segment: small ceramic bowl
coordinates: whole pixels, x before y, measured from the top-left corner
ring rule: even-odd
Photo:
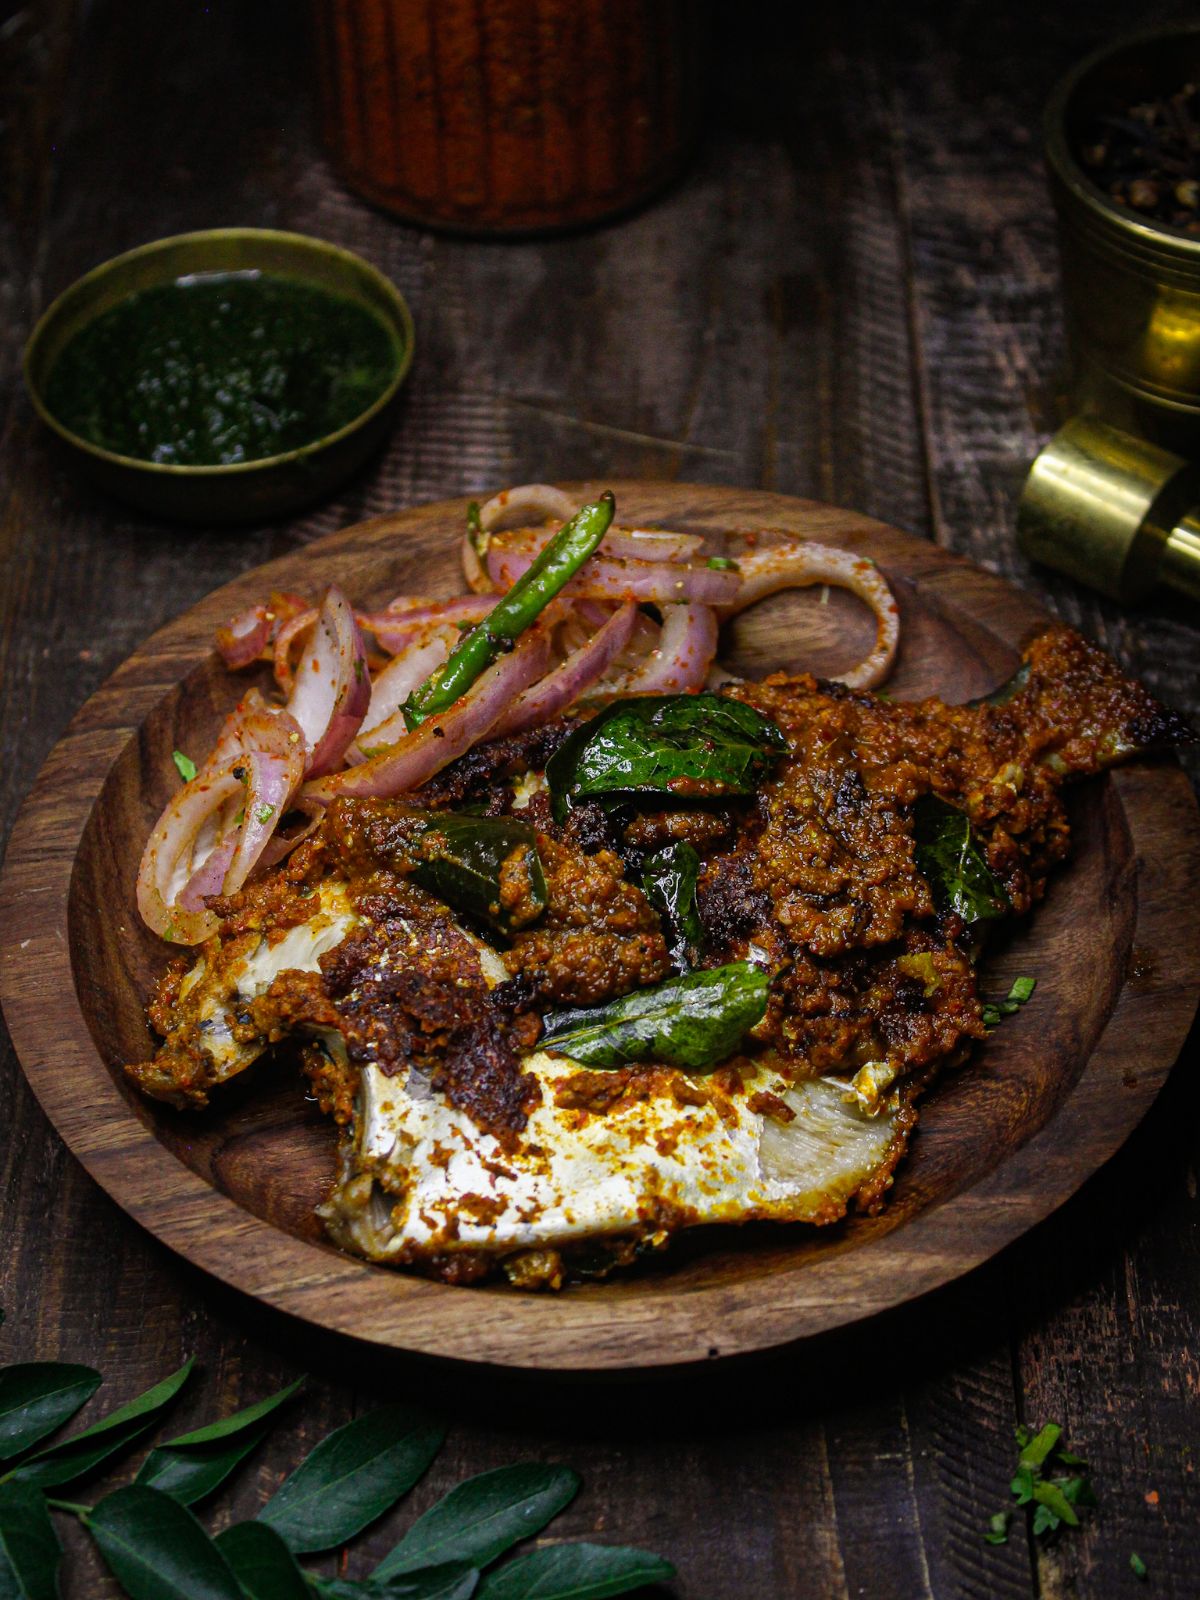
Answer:
[[[394,419],[400,389],[412,361],[414,325],[407,304],[391,282],[363,259],[322,239],[272,230],[231,227],[160,239],[111,259],[79,279],[52,303],[36,326],[25,350],[24,375],[35,409],[94,481],[110,492],[154,514],[191,523],[252,522],[283,516],[320,497],[351,474],[382,440]],[[65,427],[45,405],[46,379],[67,342],[93,319],[136,292],[194,274],[255,271],[269,272],[304,282],[359,303],[376,314],[395,335],[395,370],[389,385],[370,407],[336,432],[288,452],[237,464],[194,466],[156,463],[118,454],[91,443]]]

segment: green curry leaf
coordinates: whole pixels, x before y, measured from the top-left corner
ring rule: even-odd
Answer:
[[[634,697],[614,702],[570,734],[547,764],[546,775],[559,821],[573,805],[585,799],[620,800],[648,794],[667,795],[683,800],[752,794],[788,746],[781,729],[751,707],[716,693]]]
[[[745,961],[687,974],[651,989],[638,991],[601,1007],[564,1012],[547,1019],[544,1046],[586,1066],[610,1068],[647,1060],[692,1070],[703,1070],[716,1066],[736,1050],[747,1030],[760,1021],[766,1011],[769,982],[767,972]]]
[[[90,1367],[70,1363],[35,1362],[12,1365],[0,1369],[0,1462],[23,1452],[62,1425],[84,1405],[101,1383],[101,1374]]]
[[[965,813],[933,795],[922,796],[914,808],[914,836],[918,868],[928,881],[936,903],[957,913],[968,925],[1006,915],[1011,906],[1002,884],[993,874]]]
[[[547,888],[532,828],[511,818],[488,818],[439,812],[424,823],[413,876],[418,883],[454,909],[467,914],[503,938],[513,930],[513,919],[500,897],[502,867],[518,851],[528,888],[525,898],[529,908],[537,913],[546,906]]]
[[[686,972],[693,964],[692,952],[702,947],[704,936],[696,901],[697,884],[701,865],[699,855],[693,846],[685,842],[675,842],[646,859],[642,869],[642,886],[647,898],[663,919],[671,960],[677,971]]]
[[[19,1483],[0,1484],[0,1595],[5,1600],[58,1600],[57,1574],[62,1551],[43,1496],[30,1487]]]

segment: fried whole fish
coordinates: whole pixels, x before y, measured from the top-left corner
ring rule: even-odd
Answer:
[[[769,1220],[825,1223],[881,1205],[917,1120],[916,1097],[985,1034],[974,966],[988,925],[1031,910],[1070,844],[1061,787],[1135,754],[1189,738],[1190,730],[1075,632],[1055,626],[1032,642],[1013,681],[986,701],[950,707],[933,698],[909,704],[800,676],[729,685],[723,695],[775,729],[768,774],[743,796],[677,781],[669,793],[563,798],[545,778],[582,737],[578,719],[477,748],[405,801],[338,800],[286,864],[235,896],[209,902],[222,924],[191,967],[176,961],[161,980],[149,1013],[164,1042],[152,1060],[126,1069],[142,1091],[180,1106],[196,1105],[270,1046],[294,1039],[316,1098],[341,1127],[338,1177],[321,1212],[333,1240],[356,1253],[462,1284],[502,1271],[519,1287],[548,1287],[625,1264],[694,1224]],[[722,997],[758,984],[763,1002],[711,1060]],[[504,822],[505,852],[491,880],[469,835]]]

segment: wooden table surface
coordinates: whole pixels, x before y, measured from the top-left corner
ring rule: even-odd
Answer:
[[[1200,712],[1200,631],[1182,603],[1125,612],[1026,564],[1013,545],[1013,507],[1028,463],[1059,415],[1060,320],[1056,252],[1039,159],[1038,111],[1053,80],[1076,56],[1132,19],[1114,0],[1058,4],[803,7],[800,46],[773,32],[775,8],[721,5],[708,137],[682,184],[637,217],[573,238],[511,244],[440,239],[377,215],[339,188],[315,143],[305,36],[295,3],[34,0],[0,25],[6,214],[0,238],[0,365],[3,371],[0,817],[7,826],[43,758],[79,704],[148,633],[228,577],[330,530],[388,509],[533,478],[621,475],[761,486],[852,506],[967,554],[1040,596],[1182,710]],[[317,1437],[384,1397],[421,1397],[449,1420],[450,1441],[422,1486],[363,1546],[380,1553],[413,1514],[464,1475],[527,1456],[570,1462],[586,1486],[553,1533],[642,1545],[676,1561],[678,1600],[1139,1594],[1129,1553],[1141,1553],[1152,1595],[1200,1595],[1200,1228],[1196,1173],[1200,1097],[1194,1037],[1166,1091],[1126,1148],[1060,1213],[985,1270],[903,1312],[800,1354],[649,1385],[566,1385],[460,1375],[398,1359],[370,1358],[217,1288],[144,1235],[84,1175],[43,1119],[8,1048],[0,1068],[3,1204],[0,1214],[0,1359],[85,1359],[125,1399],[195,1352],[205,1370],[167,1431],[263,1395],[305,1370],[312,1384],[219,1505],[248,1516]],[[419,344],[401,421],[385,453],[336,498],[293,522],[219,534],[162,526],[92,492],[48,446],[19,384],[19,350],[39,310],[77,275],[113,253],[166,233],[227,223],[299,228],[361,250],[410,298]],[[995,1549],[980,1534],[1007,1497],[1014,1423],[1049,1420],[1090,1460],[1101,1509],[1084,1533],[1032,1552],[1021,1532]],[[71,1526],[70,1598],[114,1594]],[[1188,6],[1149,4],[1136,21],[1173,20]]]

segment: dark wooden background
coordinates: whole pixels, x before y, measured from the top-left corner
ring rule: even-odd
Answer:
[[[965,553],[1043,597],[1181,709],[1200,710],[1196,616],[1171,601],[1126,613],[1026,565],[1013,547],[1013,506],[1028,462],[1055,422],[1061,354],[1057,264],[1038,151],[1039,106],[1060,70],[1127,22],[1185,17],[1189,6],[1078,0],[1056,5],[721,6],[707,140],[682,184],[640,216],[570,239],[511,244],[454,241],[397,225],[340,190],[315,143],[302,8],[293,0],[33,0],[0,23],[5,217],[0,243],[0,363],[3,372],[0,818],[6,824],[70,713],[151,630],[239,571],[349,522],[399,506],[537,477],[654,476],[772,488],[851,505]],[[323,1431],[387,1396],[425,1398],[450,1420],[450,1442],[426,1481],[365,1547],[378,1554],[411,1515],[463,1475],[525,1456],[570,1461],[586,1488],[553,1532],[647,1545],[677,1562],[679,1600],[1138,1594],[1129,1553],[1145,1558],[1153,1595],[1200,1596],[1200,1232],[1196,1174],[1200,1098],[1193,1047],[1142,1128],[1066,1209],[986,1270],[904,1313],[798,1354],[653,1385],[556,1385],[456,1374],[368,1356],[260,1310],[180,1264],[121,1215],[69,1157],[34,1103],[9,1049],[0,1064],[3,1194],[0,1218],[0,1359],[82,1358],[105,1371],[113,1398],[126,1399],[194,1352],[205,1369],[168,1431],[267,1393],[305,1369],[313,1383],[221,1504],[248,1515]],[[230,222],[299,228],[361,250],[409,296],[420,340],[402,420],[386,453],[334,501],[295,522],[221,534],[170,529],[97,496],[50,451],[19,385],[19,350],[39,310],[76,276],[115,252],[162,234]],[[1091,1463],[1102,1510],[1083,1534],[1032,1552],[1020,1530],[1002,1549],[981,1542],[989,1514],[1006,1504],[1014,1422],[1054,1418]],[[75,1535],[68,1596],[112,1594]],[[775,14],[793,15],[800,37],[789,43]]]

